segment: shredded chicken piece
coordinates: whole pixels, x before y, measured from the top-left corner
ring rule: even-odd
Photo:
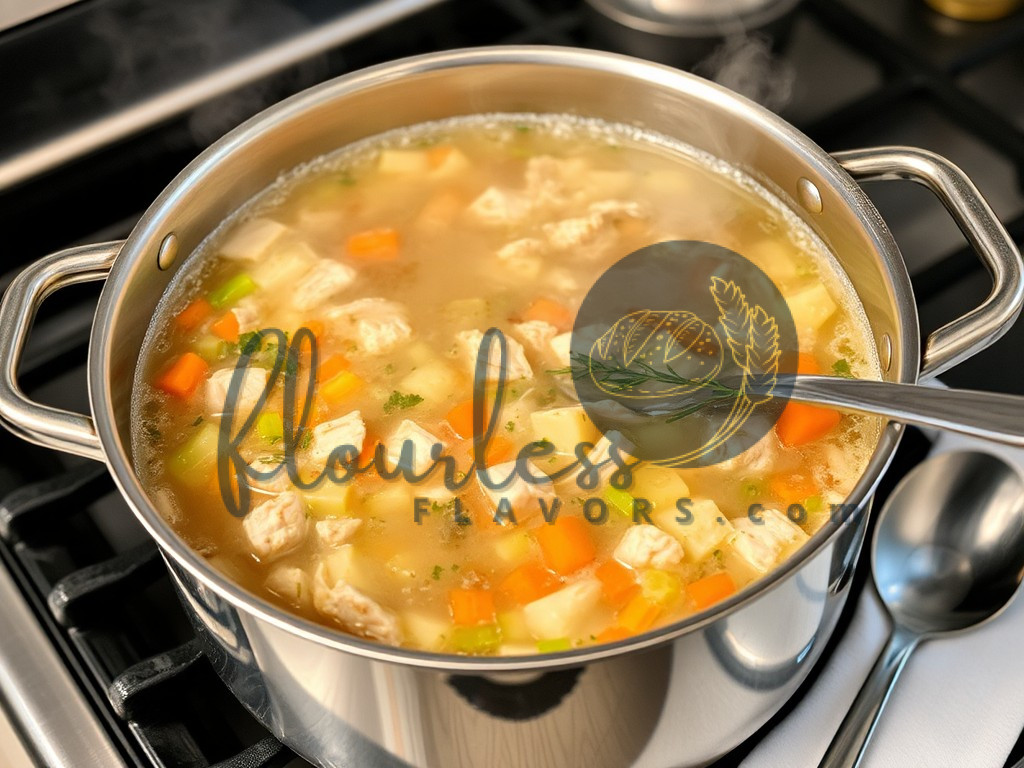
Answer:
[[[339,581],[329,588],[326,582],[322,564],[317,570],[313,585],[313,603],[317,611],[339,623],[343,628],[358,635],[397,646],[402,640],[397,618],[372,599],[345,581]]]
[[[259,504],[246,515],[242,522],[243,528],[255,554],[264,560],[280,556],[300,546],[306,538],[308,531],[308,522],[303,505],[297,492],[288,491]]]

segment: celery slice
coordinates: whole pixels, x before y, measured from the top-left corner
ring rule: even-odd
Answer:
[[[603,493],[605,499],[616,509],[625,516],[631,517],[633,513],[633,496],[625,490],[618,489],[613,486],[608,486]]]
[[[228,308],[257,289],[257,285],[248,274],[242,273],[231,278],[210,293],[208,299],[211,305],[218,310]]]
[[[539,640],[537,643],[538,652],[545,653],[552,653],[571,650],[571,643],[568,637],[562,637],[553,639]]]
[[[170,472],[183,481],[197,484],[207,479],[207,470],[215,466],[217,455],[219,427],[215,424],[207,422],[203,424],[176,452],[171,458],[168,468]]]
[[[498,626],[494,624],[455,627],[452,633],[451,644],[456,651],[473,654],[487,653],[496,650],[501,643],[501,632]]]

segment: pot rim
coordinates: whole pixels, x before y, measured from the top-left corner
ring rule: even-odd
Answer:
[[[766,576],[712,608],[623,641],[549,654],[512,657],[464,656],[389,646],[369,641],[292,614],[251,593],[220,572],[181,539],[147,499],[116,428],[109,381],[113,341],[108,334],[136,262],[147,255],[139,245],[157,235],[163,212],[186,190],[214,171],[222,158],[257,138],[266,124],[298,115],[314,105],[399,78],[457,67],[535,65],[567,69],[585,69],[645,81],[711,100],[740,120],[756,124],[759,129],[794,147],[824,180],[842,193],[884,262],[885,272],[898,307],[897,321],[902,346],[895,380],[906,383],[918,381],[920,338],[910,280],[894,239],[862,189],[828,153],[783,119],[726,88],[673,68],[618,54],[567,47],[543,46],[493,46],[431,53],[380,64],[314,86],[259,112],[206,149],[178,174],[150,206],[124,244],[101,293],[91,334],[88,367],[89,398],[96,427],[112,477],[135,515],[167,556],[179,567],[236,608],[279,629],[312,642],[369,659],[437,670],[480,673],[556,669],[593,662],[666,643],[729,615],[781,585],[865,512],[868,501],[894,454],[903,426],[890,422],[884,429],[865,471],[846,500],[851,512],[842,520],[831,517],[800,550]]]

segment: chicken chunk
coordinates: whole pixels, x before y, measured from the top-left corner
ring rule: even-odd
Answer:
[[[508,243],[498,250],[497,255],[498,262],[508,276],[523,280],[533,280],[539,276],[543,265],[542,255],[546,248],[545,242],[536,238],[523,238]]]
[[[312,429],[312,440],[309,450],[310,457],[320,464],[325,464],[333,450],[340,446],[347,445],[354,446],[357,453],[362,450],[366,435],[366,428],[360,410],[355,410],[341,417],[320,424]]]
[[[327,585],[323,565],[317,571],[313,585],[313,605],[319,613],[334,620],[345,629],[358,635],[397,646],[401,641],[401,635],[397,618],[366,595],[345,581],[337,581],[331,588]]]
[[[532,349],[539,354],[546,355],[550,350],[550,344],[557,334],[557,328],[549,323],[539,320],[533,320],[512,325],[513,329],[522,340]]]
[[[507,190],[492,186],[488,188],[469,205],[467,212],[480,223],[493,226],[512,224],[523,220],[530,213],[530,204],[528,199],[520,193]]]
[[[231,235],[220,245],[219,252],[224,257],[235,260],[260,260],[271,246],[283,235],[288,231],[288,227],[271,219],[255,218],[244,222],[234,228]]]
[[[357,274],[353,268],[330,259],[320,259],[315,267],[295,285],[291,291],[293,308],[302,311],[309,311],[321,306],[341,291],[353,283]]]
[[[609,228],[615,222],[627,218],[644,218],[647,214],[640,204],[629,201],[607,200],[591,203],[585,215],[545,224],[543,230],[550,244],[557,249],[566,250],[588,245],[603,246],[608,238],[615,233]]]
[[[507,348],[507,355],[505,371],[505,377],[507,381],[511,381],[524,378],[531,378],[533,373],[522,346],[519,342],[512,338],[506,336]],[[457,346],[462,356],[467,363],[471,374],[475,373],[477,359],[484,334],[478,330],[460,331],[456,336]],[[486,376],[488,380],[497,380],[501,372],[500,356],[496,344],[492,344],[486,368]]]
[[[616,547],[613,554],[616,559],[634,568],[645,568],[650,567],[662,569],[677,565],[682,561],[684,553],[682,547],[677,540],[654,525],[642,524],[632,526],[624,535]]]
[[[259,329],[262,314],[255,301],[250,298],[246,298],[239,302],[231,311],[234,314],[239,326],[239,333],[248,333]]]
[[[306,607],[311,604],[312,596],[311,580],[309,574],[297,567],[280,565],[273,568],[268,575],[264,583],[266,588],[297,607]]]
[[[384,354],[400,346],[412,337],[412,329],[409,324],[405,307],[400,303],[380,298],[368,298],[359,300],[328,310],[327,317],[336,333],[345,338],[349,338],[357,342],[359,352],[374,356]]]
[[[387,443],[387,458],[390,466],[410,467],[415,474],[419,475],[426,471],[432,464],[431,451],[433,445],[438,444],[443,446],[444,442],[427,431],[411,420],[406,419],[402,421]]]
[[[245,370],[235,401],[235,413],[240,416],[246,414],[253,409],[265,389],[268,377],[268,373],[265,369],[250,367]],[[211,375],[206,384],[206,397],[207,409],[210,414],[216,416],[225,412],[231,382],[235,368],[227,368],[216,371]]]
[[[308,534],[308,522],[303,504],[297,493],[288,491],[263,502],[250,511],[242,521],[243,528],[254,553],[262,559],[267,560],[284,554],[295,549],[302,544]]]
[[[258,457],[249,463],[250,470],[265,474],[280,468],[272,478],[266,479],[257,479],[248,474],[248,485],[259,493],[272,495],[276,495],[287,491],[291,486],[286,468],[282,467],[280,462],[275,462],[263,457]]]
[[[546,503],[550,503],[556,496],[553,484],[542,471],[528,461],[528,470],[532,478],[541,482],[533,482],[524,478],[516,472],[517,461],[511,461],[493,466],[487,468],[487,475],[493,482],[498,483],[511,479],[509,483],[498,488],[491,488],[483,484],[478,474],[477,481],[486,497],[490,500],[493,509],[497,510],[502,499],[507,501],[519,522],[534,516],[540,512],[539,500],[543,499]]]
[[[755,443],[737,456],[718,463],[715,468],[728,473],[734,473],[742,470],[744,476],[763,476],[769,473],[776,463],[782,448],[773,429]]]
[[[316,521],[315,526],[317,536],[322,543],[330,547],[339,547],[347,543],[355,534],[363,521],[359,518],[334,518]]]

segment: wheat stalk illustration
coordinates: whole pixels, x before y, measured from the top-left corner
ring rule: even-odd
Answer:
[[[743,293],[734,282],[714,276],[711,279],[710,292],[720,314],[720,320],[726,335],[731,354],[736,365],[745,369],[746,361],[745,349],[751,326],[751,311]]]
[[[699,448],[684,455],[655,463],[671,466],[681,466],[710,452],[729,439],[742,425],[760,403],[766,402],[772,398],[777,379],[779,356],[779,333],[776,321],[759,304],[751,308],[742,291],[734,282],[713,276],[710,281],[710,293],[720,313],[720,318],[734,362],[743,372],[743,381],[728,415],[712,437]]]

